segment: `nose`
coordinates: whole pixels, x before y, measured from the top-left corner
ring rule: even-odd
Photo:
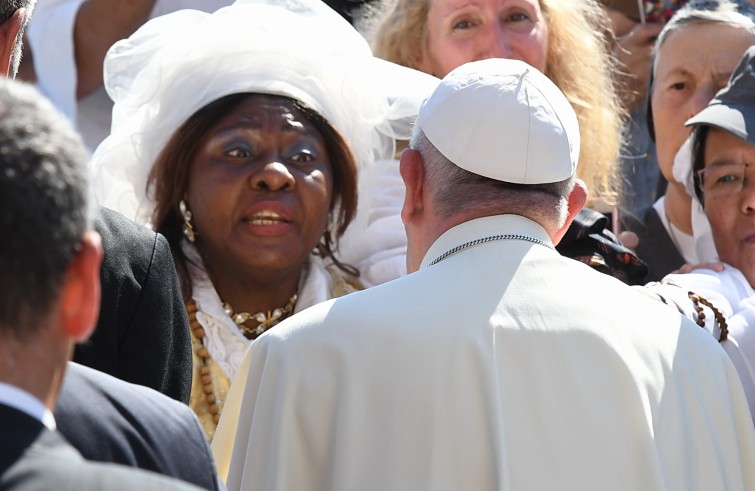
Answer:
[[[487,36],[484,37],[480,59],[498,58],[513,59],[515,58],[512,46],[512,40],[503,27],[498,23],[492,23],[488,29]]]
[[[250,185],[254,190],[275,191],[288,191],[293,189],[295,185],[295,179],[289,170],[288,167],[277,159],[272,159],[266,164],[256,169],[250,179]]]
[[[741,191],[740,202],[740,210],[743,214],[748,215],[755,213],[755,185],[752,183],[746,180]]]

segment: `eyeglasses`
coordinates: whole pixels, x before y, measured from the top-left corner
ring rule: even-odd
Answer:
[[[749,165],[748,163],[725,163],[727,164],[716,165],[697,171],[696,176],[706,198],[716,198],[728,196],[739,193],[743,188],[746,182],[749,182],[746,176],[746,171]]]

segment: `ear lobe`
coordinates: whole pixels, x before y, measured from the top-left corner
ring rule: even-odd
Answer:
[[[574,187],[568,198],[567,211],[567,217],[564,225],[557,230],[552,238],[554,245],[557,245],[566,233],[571,224],[577,215],[583,208],[587,200],[588,192],[586,185],[582,180],[577,178],[575,181]]]
[[[26,9],[21,8],[15,11],[13,15],[0,25],[0,70],[6,77],[11,76],[11,58],[17,37],[27,13]]]
[[[60,306],[61,326],[66,337],[76,342],[84,341],[89,337],[94,329],[98,318],[100,302],[100,267],[103,255],[100,236],[95,232],[87,232],[82,238],[79,251],[74,255],[67,270],[62,289]]]
[[[400,173],[406,189],[405,198],[401,213],[402,222],[407,226],[423,208],[423,190],[424,169],[421,156],[418,151],[411,149],[407,149],[402,152],[399,165]]]

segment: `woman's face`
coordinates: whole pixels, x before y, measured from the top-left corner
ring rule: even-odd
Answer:
[[[427,23],[427,43],[419,69],[441,78],[457,67],[468,62],[492,58],[504,58],[521,60],[544,72],[546,67],[548,39],[548,29],[537,0],[429,0]]]
[[[670,35],[656,53],[655,77],[651,102],[656,138],[657,155],[662,174],[671,182],[675,182],[672,175],[673,161],[677,152],[690,133],[690,129],[684,126],[685,122],[705,107],[718,90],[726,86],[729,77],[746,49],[755,42],[755,36],[744,29],[718,23],[689,24]]]
[[[217,122],[202,140],[190,165],[187,198],[195,229],[199,235],[196,243],[209,269],[239,271],[248,268],[258,273],[294,272],[302,266],[322,235],[327,223],[332,194],[332,170],[323,137],[289,99],[266,95],[251,95]]]
[[[719,170],[730,168],[730,171],[721,172],[717,180],[723,186],[729,186],[735,175],[741,176],[741,165],[738,170],[734,164],[749,164],[745,170],[742,189],[737,192],[728,192],[721,196],[708,196],[712,193],[704,192],[705,213],[710,223],[717,252],[721,260],[739,269],[745,276],[751,285],[755,285],[755,146],[722,130],[711,129],[707,136],[704,159],[706,170],[718,166]],[[708,182],[708,175],[706,171],[704,190],[714,182]]]

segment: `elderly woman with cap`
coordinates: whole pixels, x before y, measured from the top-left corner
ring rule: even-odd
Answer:
[[[709,105],[685,124],[693,128],[692,145],[696,198],[701,201],[710,224],[717,252],[724,264],[722,270],[699,269],[689,274],[670,274],[659,283],[651,283],[646,287],[656,293],[666,302],[670,302],[718,338],[734,363],[746,392],[751,412],[755,416],[755,177],[752,166],[755,159],[755,47],[750,47],[734,72],[728,86],[718,93]]]
[[[675,175],[675,160],[686,158],[680,151],[691,132],[683,123],[702,109],[726,83],[732,71],[746,49],[755,43],[755,6],[744,0],[693,0],[680,9],[665,26],[657,40],[652,85],[649,91],[649,126],[655,139],[659,168],[668,185],[664,195],[651,206],[637,213],[642,223],[639,227],[632,226],[639,236],[638,254],[649,266],[649,280],[658,280],[686,263],[695,264],[715,259],[712,244],[707,248],[704,241],[694,238],[692,217],[692,199],[685,186]]]
[[[335,259],[336,242],[355,214],[357,199],[357,169],[369,167],[376,156],[394,154],[389,144],[402,136],[403,119],[415,113],[422,98],[394,97],[390,89],[434,82],[431,77],[373,58],[367,43],[344,19],[317,0],[291,0],[282,5],[272,0],[241,0],[212,14],[185,10],[154,19],[110,50],[105,61],[105,85],[114,102],[112,134],[96,149],[92,164],[99,201],[153,227],[168,238],[182,283],[192,331],[194,354],[194,371],[191,405],[212,438],[231,381],[250,342],[288,316],[315,304],[360,288],[356,271]]]

